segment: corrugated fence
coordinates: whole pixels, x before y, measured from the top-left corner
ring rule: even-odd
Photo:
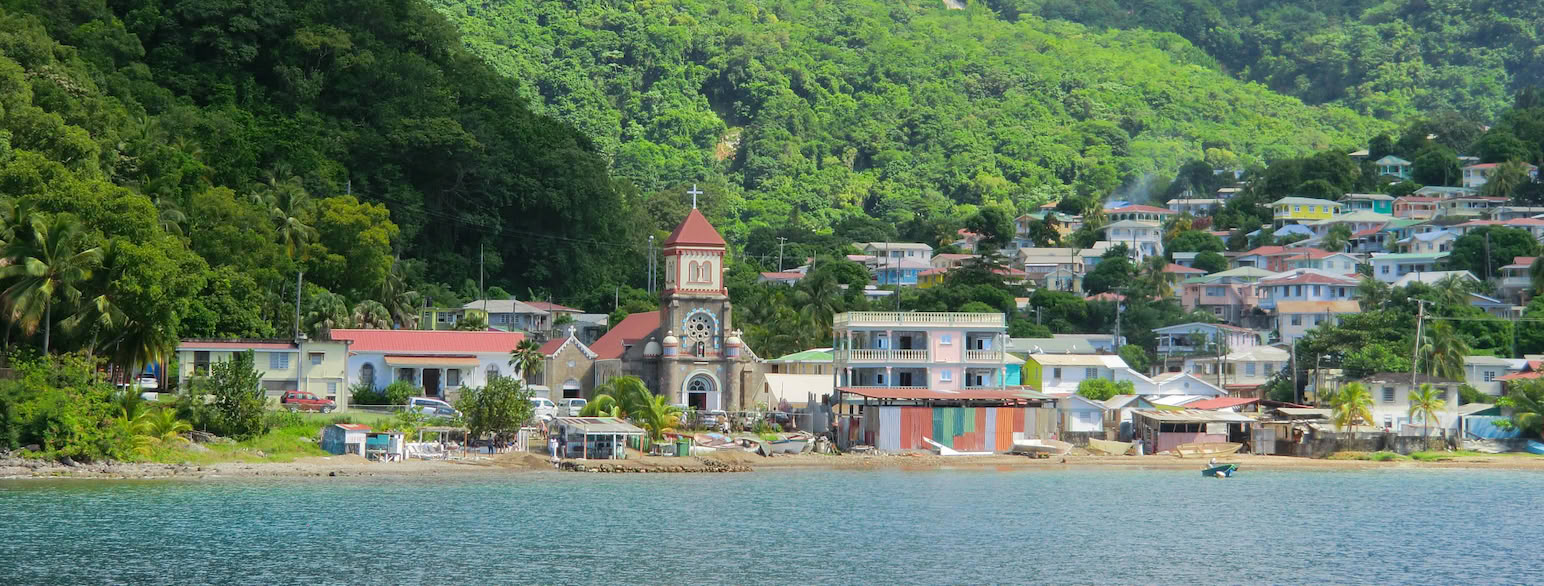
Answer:
[[[1011,449],[1014,433],[1021,433],[1030,438],[1049,438],[1055,430],[1055,411],[1050,409],[1014,407],[885,407],[870,407],[869,413],[858,425],[860,442],[872,444],[881,451],[928,450],[932,448],[922,440],[927,438],[959,451],[1006,451]]]

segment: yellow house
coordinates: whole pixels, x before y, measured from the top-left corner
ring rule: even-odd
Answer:
[[[207,375],[212,364],[230,359],[237,352],[253,351],[255,368],[259,373],[262,386],[270,398],[276,398],[286,391],[293,390],[308,391],[320,397],[334,400],[338,409],[347,408],[348,396],[346,372],[348,345],[347,341],[318,341],[304,340],[298,343],[287,340],[246,339],[242,340],[182,340],[176,351],[179,379],[183,388],[187,388],[193,379]]]
[[[1342,204],[1334,201],[1313,198],[1293,197],[1284,197],[1271,204],[1273,212],[1273,220],[1278,225],[1301,223],[1305,221],[1331,219],[1342,210]]]

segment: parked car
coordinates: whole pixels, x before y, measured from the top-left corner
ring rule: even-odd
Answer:
[[[729,418],[727,412],[720,410],[700,411],[697,422],[698,427],[712,430],[727,429]]]
[[[329,413],[334,410],[335,404],[333,400],[319,398],[314,393],[298,391],[286,391],[281,397],[280,402],[281,406],[293,412],[298,411],[318,411],[322,413]]]
[[[582,398],[561,398],[558,403],[560,407],[559,411],[565,416],[572,417],[577,417],[587,404],[587,400]]]
[[[406,408],[420,412],[426,417],[441,417],[450,418],[459,417],[461,413],[442,400],[426,397],[414,397],[409,400]]]
[[[532,397],[530,400],[533,410],[532,419],[540,421],[549,421],[557,417],[557,405],[549,399],[541,397]]]
[[[137,383],[140,388],[153,390],[159,388],[159,381],[155,376],[142,376],[138,379]]]

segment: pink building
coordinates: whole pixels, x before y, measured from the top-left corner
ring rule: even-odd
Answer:
[[[833,355],[840,388],[878,387],[930,389],[936,391],[953,391],[1002,388],[1007,382],[1006,329],[1004,315],[997,313],[894,312],[852,312],[837,315],[834,320],[835,344]]]
[[[1180,293],[1182,306],[1188,311],[1199,309],[1209,311],[1226,323],[1239,324],[1259,305],[1256,283],[1263,278],[1275,274],[1268,270],[1250,267],[1242,267],[1205,276],[1188,279],[1183,283]]]

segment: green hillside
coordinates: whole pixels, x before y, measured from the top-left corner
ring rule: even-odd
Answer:
[[[428,0],[460,26],[469,47],[511,80],[538,110],[563,118],[590,136],[611,161],[613,173],[648,192],[680,189],[693,181],[706,184],[731,237],[757,225],[822,228],[865,213],[902,227],[918,216],[959,220],[984,203],[1025,210],[1046,201],[1078,195],[1093,203],[1115,194],[1143,200],[1143,187],[1188,161],[1208,156],[1220,164],[1248,165],[1326,148],[1360,145],[1387,125],[1337,107],[1313,107],[1223,74],[1215,61],[1177,35],[1143,32],[1101,32],[1025,15],[1010,23],[983,5],[948,11],[941,2],[785,0],[761,1],[689,0],[662,2]]]
[[[512,84],[463,48],[455,28],[419,0],[68,0],[0,0],[0,243],[11,270],[0,274],[8,342],[39,342],[50,332],[51,349],[125,353],[129,365],[183,337],[290,335],[297,271],[305,271],[302,325],[314,335],[330,327],[408,323],[422,305],[454,303],[477,292],[479,252],[486,258],[488,284],[580,303],[587,294],[611,302],[614,284],[637,280],[645,236],[627,217],[634,208],[625,185],[612,181],[592,141],[562,122],[534,113],[510,90]],[[33,276],[31,258],[67,264]]]
[[[1097,28],[1144,29],[1178,33],[1217,59],[1228,72],[1314,104],[1337,103],[1363,113],[1391,119],[1402,119],[1450,109],[1487,125],[1511,104],[1511,95],[1525,88],[1544,85],[1544,2],[1511,0],[1350,0],[1303,2],[1264,0],[984,0],[1007,19],[1018,15],[1069,20]]]

